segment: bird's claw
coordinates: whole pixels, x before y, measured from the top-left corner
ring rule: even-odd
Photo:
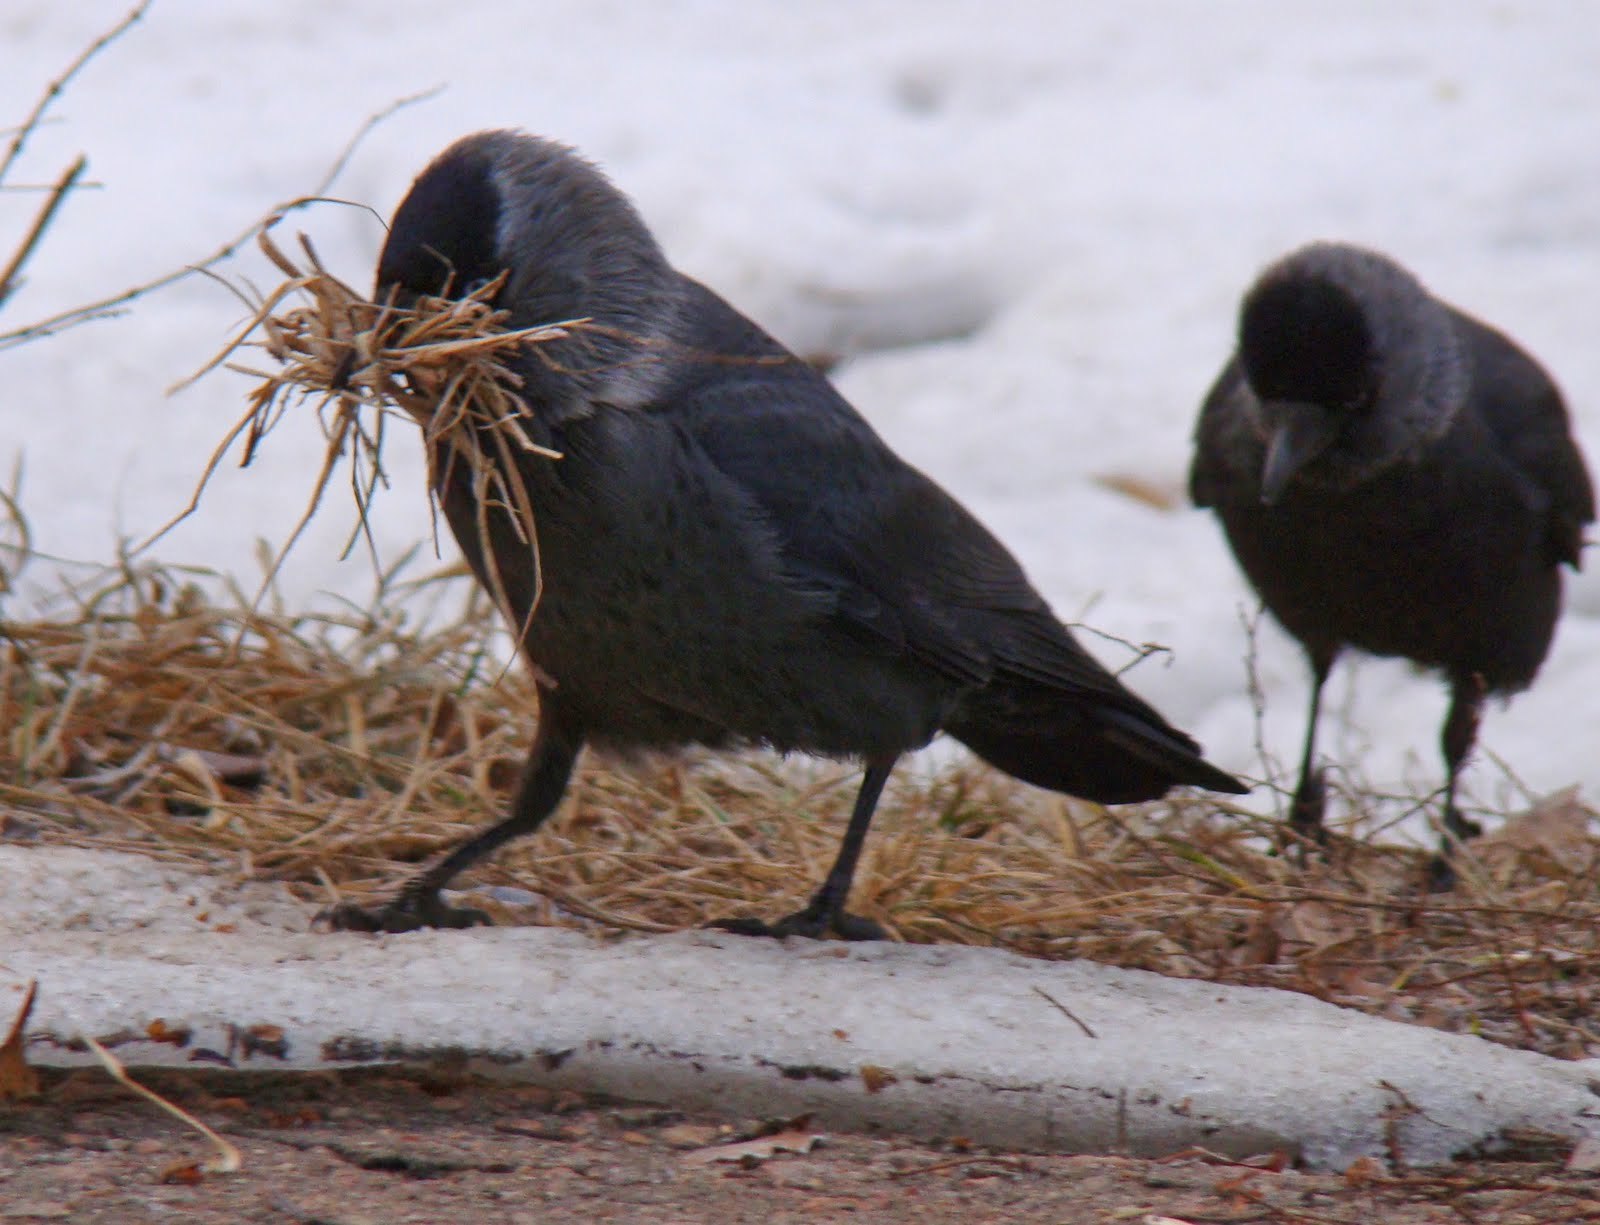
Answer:
[[[1447,804],[1443,821],[1445,832],[1440,849],[1431,859],[1428,866],[1426,888],[1429,893],[1440,893],[1452,891],[1458,882],[1458,875],[1453,860],[1461,845],[1472,839],[1482,836],[1484,828],[1480,822],[1464,816],[1451,800]]]
[[[777,938],[792,936],[820,939],[831,933],[846,941],[881,941],[889,939],[887,931],[875,921],[841,911],[830,913],[814,907],[809,907],[771,923],[749,917],[731,918],[711,923],[709,927],[741,935]]]
[[[331,930],[374,933],[402,933],[428,928],[457,929],[491,925],[491,920],[484,911],[468,907],[453,907],[444,903],[438,892],[420,893],[402,892],[388,903],[374,907],[363,907],[349,901],[327,908],[317,916],[317,921]]]
[[[1426,883],[1427,893],[1434,894],[1449,892],[1454,889],[1458,881],[1458,874],[1449,857],[1441,852],[1433,855],[1428,864]]]
[[[1291,802],[1288,818],[1289,827],[1298,836],[1312,840],[1321,845],[1327,844],[1327,832],[1325,824],[1326,802],[1326,785],[1325,768],[1319,767],[1307,772],[1296,791]]]

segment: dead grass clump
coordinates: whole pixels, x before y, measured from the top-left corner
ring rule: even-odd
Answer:
[[[522,380],[512,365],[526,348],[565,338],[587,324],[581,319],[517,329],[508,327],[509,313],[492,305],[506,274],[459,296],[369,299],[327,271],[304,235],[301,244],[307,267],[298,266],[272,239],[273,217],[263,224],[257,240],[265,255],[288,279],[256,307],[252,317],[225,349],[180,387],[222,367],[260,379],[242,414],[215,449],[180,520],[197,509],[210,478],[233,447],[242,440],[241,463],[246,465],[291,404],[312,401],[328,444],[302,519],[277,556],[279,565],[317,510],[341,460],[349,458],[351,489],[364,532],[373,494],[383,478],[382,454],[388,418],[398,411],[420,427],[429,467],[429,490],[440,488],[439,463],[463,465],[469,477],[492,594],[500,608],[509,610],[497,550],[491,547],[487,517],[493,507],[506,513],[532,564],[536,607],[540,585],[535,507],[527,489],[521,461],[530,455],[558,461],[561,454],[534,443],[523,427]],[[242,349],[261,348],[278,364],[266,372],[233,360]],[[304,303],[275,313],[297,297]]]
[[[285,881],[309,900],[372,899],[400,884],[421,860],[501,815],[535,721],[532,685],[502,667],[509,647],[478,592],[460,575],[381,591],[371,612],[319,617],[263,612],[239,593],[205,594],[197,583],[149,568],[112,574],[67,615],[3,625],[0,663],[0,838],[131,851]],[[1044,958],[1079,957],[1185,977],[1299,990],[1342,1005],[1569,1057],[1600,1054],[1600,843],[1574,794],[1551,797],[1473,846],[1455,893],[1423,893],[1424,852],[1345,839],[1304,866],[1271,850],[1275,823],[1201,798],[1109,810],[1030,789],[967,762],[909,769],[885,799],[859,871],[851,906],[911,941],[993,945]],[[591,757],[558,817],[475,874],[476,898],[502,921],[662,931],[799,906],[831,861],[849,808],[853,776],[844,766],[802,768],[758,755],[611,763]],[[405,611],[418,598],[461,593],[468,612],[425,631]]]
[[[498,676],[506,653],[470,600],[460,619],[423,634],[414,629],[392,588],[374,614],[308,617],[266,612],[236,591],[214,604],[199,583],[156,568],[114,574],[79,601],[75,616],[0,624],[0,799],[15,807],[3,820],[10,835],[80,838],[89,844],[198,862],[234,862],[247,871],[329,882],[386,873],[382,859],[417,860],[478,824],[519,762],[533,711],[531,694],[513,678],[491,689],[476,682],[480,672]],[[352,842],[346,824],[378,826],[413,804],[433,815],[426,833],[400,820],[379,843]],[[364,869],[340,860],[351,853],[377,857]]]

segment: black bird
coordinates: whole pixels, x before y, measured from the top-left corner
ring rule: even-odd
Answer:
[[[466,464],[445,450],[435,455],[436,495],[477,579],[494,591],[493,564],[540,687],[538,729],[508,816],[420,873],[381,911],[337,910],[334,926],[386,931],[486,922],[481,913],[445,907],[438,892],[457,873],[513,838],[535,831],[559,803],[580,750],[589,741],[625,748],[751,744],[865,761],[865,775],[837,860],[807,908],[773,925],[738,920],[741,932],[876,938],[881,929],[843,909],[877,799],[898,757],[946,729],[1003,770],[1038,785],[1109,803],[1154,799],[1180,783],[1237,793],[1245,790],[1079,647],[1002,545],[941,488],[899,459],[825,379],[705,287],[672,269],[631,204],[591,165],[563,146],[512,131],[463,138],[425,169],[396,213],[377,271],[378,294],[457,296],[507,274],[495,300],[514,327],[581,318],[592,323],[518,357],[525,436],[564,457],[517,459],[537,515],[538,607],[534,555],[501,507],[481,507]]]
[[[1560,565],[1579,566],[1584,527],[1595,519],[1594,493],[1559,390],[1538,363],[1505,335],[1433,297],[1411,274],[1383,255],[1348,245],[1315,243],[1266,268],[1242,300],[1237,349],[1204,401],[1196,432],[1190,491],[1197,506],[1214,508],[1239,564],[1275,618],[1303,644],[1312,672],[1311,700],[1299,780],[1291,808],[1292,828],[1321,838],[1325,791],[1314,753],[1320,694],[1334,662],[1345,647],[1409,659],[1444,674],[1452,698],[1440,739],[1445,767],[1444,847],[1482,832],[1455,805],[1458,774],[1474,743],[1486,695],[1516,693],[1530,686],[1549,649],[1561,601]],[[1444,888],[1453,878],[1445,857],[1434,860],[1434,884]]]

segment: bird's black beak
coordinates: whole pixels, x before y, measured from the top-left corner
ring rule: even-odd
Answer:
[[[1264,407],[1272,424],[1261,479],[1261,502],[1271,507],[1280,501],[1289,485],[1302,469],[1328,449],[1337,436],[1339,423],[1334,414],[1320,405],[1298,402],[1273,402]]]

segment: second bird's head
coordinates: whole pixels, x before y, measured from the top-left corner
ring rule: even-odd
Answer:
[[[1296,250],[1264,271],[1243,299],[1239,323],[1238,358],[1255,400],[1266,445],[1260,480],[1262,502],[1276,506],[1298,482],[1346,487],[1372,476],[1448,426],[1464,388],[1464,363],[1446,309],[1406,270],[1382,255],[1349,245],[1320,243]]]
[[[377,295],[406,305],[419,296],[462,298],[505,275],[492,304],[509,312],[508,328],[523,328],[583,319],[592,323],[543,351],[545,375],[554,369],[568,382],[578,411],[601,402],[626,406],[648,399],[659,378],[643,355],[674,337],[681,308],[681,282],[631,203],[590,163],[560,144],[515,131],[497,130],[466,136],[441,153],[419,176],[396,211],[377,266]]]

